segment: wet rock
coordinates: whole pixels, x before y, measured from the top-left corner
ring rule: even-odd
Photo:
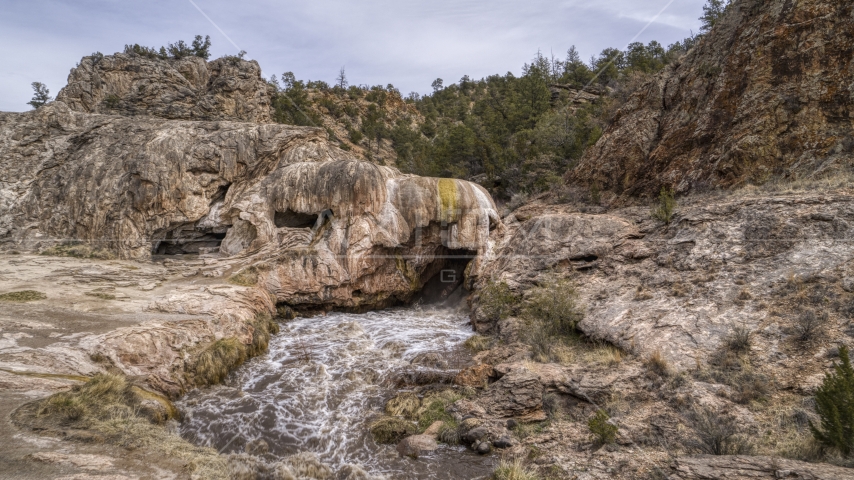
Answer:
[[[269,453],[270,448],[268,443],[264,440],[259,438],[254,440],[247,443],[244,449],[246,453],[251,455],[260,456]]]
[[[434,421],[423,433],[423,435],[427,435],[437,439],[444,422],[442,421]]]
[[[499,380],[490,385],[476,401],[481,405],[489,416],[500,418],[512,417],[525,420],[545,419],[545,415],[542,408],[543,386],[535,375],[526,369],[520,368],[510,371]]]
[[[375,477],[372,476],[359,466],[355,465],[345,465],[336,472],[335,480],[374,480]]]
[[[404,438],[397,446],[397,450],[400,455],[416,458],[434,451],[438,446],[436,439],[431,436],[421,434],[423,435],[414,435]]]
[[[442,355],[436,352],[427,352],[416,355],[410,363],[413,365],[418,365],[438,369],[446,369],[448,365],[447,361],[443,357]]]

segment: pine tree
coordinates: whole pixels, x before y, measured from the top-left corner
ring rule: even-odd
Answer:
[[[701,32],[706,33],[710,31],[714,26],[723,16],[730,3],[730,0],[708,0],[707,4],[703,8],[703,16],[699,18],[703,23],[701,28]]]
[[[34,91],[34,94],[31,101],[27,103],[35,109],[45,105],[53,98],[49,96],[49,91],[45,84],[38,82],[34,82],[31,84]]]
[[[841,363],[834,366],[834,371],[825,375],[824,381],[817,391],[815,396],[816,410],[821,420],[820,428],[810,422],[810,429],[817,440],[826,445],[837,449],[845,455],[850,455],[854,449],[854,370],[851,365],[847,347],[841,345],[839,352]]]

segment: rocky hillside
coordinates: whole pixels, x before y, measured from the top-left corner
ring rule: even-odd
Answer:
[[[195,56],[173,59],[149,58],[135,54],[117,53],[109,56],[97,55],[84,57],[69,75],[67,85],[57,94],[57,101],[61,101],[74,111],[89,113],[100,113],[130,116],[144,115],[177,120],[230,120],[271,124],[269,87],[261,77],[261,69],[257,62],[244,60],[238,57],[223,57],[210,62]]]
[[[679,192],[762,183],[775,178],[788,180],[835,174],[850,167],[854,149],[854,125],[851,120],[854,92],[851,80],[854,75],[854,18],[851,3],[826,0],[786,1],[736,0],[713,29],[677,64],[673,64],[633,95],[598,142],[586,154],[579,166],[568,173],[569,181],[586,186],[594,185],[624,195],[647,195],[657,193],[663,185],[672,186]]]

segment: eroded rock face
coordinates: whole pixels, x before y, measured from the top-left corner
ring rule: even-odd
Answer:
[[[220,252],[238,263],[225,261],[213,277],[252,263],[253,282],[261,285],[277,300],[300,305],[366,308],[407,300],[446,264],[443,256],[489,256],[490,230],[502,225],[491,198],[482,187],[464,181],[416,177],[352,158],[327,143],[323,130],[271,124],[170,121],[77,113],[59,101],[30,113],[0,115],[0,168],[4,174],[0,194],[0,241],[5,249],[38,250],[56,242],[73,239],[106,248],[121,258],[146,259],[155,254]]]
[[[266,83],[261,76],[261,69],[257,62],[231,58],[222,58],[207,62],[201,58],[192,56],[174,60],[151,59],[135,55],[118,53],[100,58],[86,57],[70,72],[67,85],[57,94],[57,100],[65,103],[71,110],[87,113],[118,114],[128,116],[142,115],[181,120],[222,120],[271,123],[269,94]]]
[[[747,182],[762,182],[771,177],[802,178],[849,168],[854,148],[854,129],[850,116],[854,100],[854,67],[851,52],[854,47],[854,18],[851,3],[828,0],[787,1],[746,0],[734,2],[725,16],[677,66],[669,68],[632,96],[603,136],[568,177],[571,181],[633,195],[657,194],[662,185],[670,185],[681,191],[738,185]]]
[[[605,340],[644,357],[658,350],[671,364],[689,368],[710,357],[737,325],[753,332],[754,347],[776,365],[799,372],[784,379],[798,389],[821,379],[820,375],[810,380],[788,353],[792,330],[805,310],[828,313],[829,318],[823,339],[845,339],[842,328],[848,321],[854,296],[845,290],[845,279],[851,276],[851,260],[854,256],[854,205],[849,194],[790,193],[771,196],[734,195],[684,200],[670,226],[652,219],[647,208],[627,208],[600,215],[581,214],[568,206],[528,205],[504,220],[508,232],[497,244],[489,260],[480,271],[480,282],[503,281],[520,294],[553,273],[572,277],[584,315],[578,327],[593,338]],[[486,322],[475,307],[473,319],[480,332],[513,327]],[[795,295],[804,295],[805,301],[793,301]]]

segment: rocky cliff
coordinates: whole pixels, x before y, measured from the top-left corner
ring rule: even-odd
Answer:
[[[654,195],[664,184],[682,192],[765,182],[772,178],[793,179],[831,175],[850,168],[854,149],[854,127],[851,116],[854,99],[854,56],[854,18],[851,3],[825,0],[788,1],[736,0],[723,18],[678,65],[671,66],[633,95],[598,142],[567,176],[570,182],[607,189],[626,195]]]
[[[77,113],[59,101],[30,113],[0,115],[2,181],[0,229],[4,249],[40,250],[58,242],[81,241],[109,250],[122,258],[147,259],[153,254],[212,253],[262,263],[260,276],[281,302],[363,308],[411,298],[453,253],[466,258],[488,253],[490,229],[501,224],[491,199],[481,187],[464,181],[423,178],[400,174],[397,170],[350,158],[342,151],[328,145],[323,130],[273,124],[173,121]],[[227,269],[221,268],[208,274],[221,277]]]
[[[87,113],[116,114],[130,116],[145,115],[169,119],[190,120],[226,120],[265,123],[271,123],[269,88],[261,76],[261,69],[257,62],[243,60],[237,57],[223,57],[210,62],[194,56],[177,59],[152,59],[132,54],[117,53],[113,55],[85,57],[69,74],[68,83],[57,95],[57,100],[66,104],[71,110]]]

